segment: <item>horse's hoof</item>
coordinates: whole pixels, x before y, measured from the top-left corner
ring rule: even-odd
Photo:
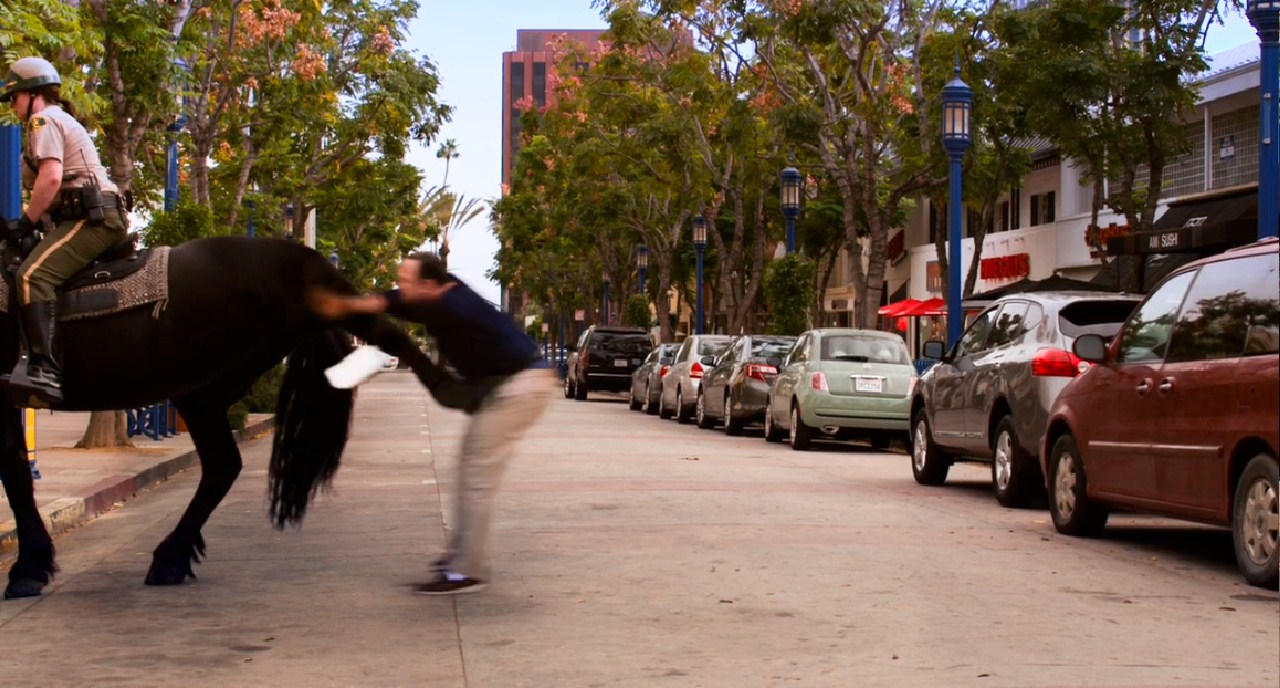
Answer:
[[[184,583],[188,577],[195,579],[194,574],[187,570],[158,562],[153,562],[145,579],[145,584],[151,586],[179,585]]]
[[[14,599],[41,596],[44,584],[38,581],[27,578],[19,578],[21,579],[11,580],[5,590],[4,599]]]

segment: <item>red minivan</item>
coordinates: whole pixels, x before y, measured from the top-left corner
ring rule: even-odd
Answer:
[[[1096,335],[1080,336],[1072,346],[1077,357],[1096,364],[1066,387],[1052,406],[1041,453],[1053,522],[1059,532],[1074,535],[1096,534],[1104,528],[1111,506],[1231,527],[1238,565],[1249,584],[1275,589],[1280,571],[1277,500],[1280,394],[1280,242],[1273,238],[1190,263],[1163,280],[1144,300],[1109,344]]]

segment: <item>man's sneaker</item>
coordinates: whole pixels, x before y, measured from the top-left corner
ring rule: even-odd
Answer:
[[[430,582],[415,586],[413,591],[417,594],[430,595],[441,595],[460,594],[477,592],[483,589],[486,585],[484,581],[445,571],[442,571]]]
[[[340,362],[326,369],[325,375],[332,387],[340,389],[347,389],[356,387],[387,368],[383,367],[393,358],[376,347],[362,344]]]

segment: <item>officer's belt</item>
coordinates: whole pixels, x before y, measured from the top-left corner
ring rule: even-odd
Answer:
[[[87,217],[88,212],[84,204],[84,198],[85,190],[81,187],[64,189],[60,191],[56,201],[47,212],[51,220],[57,222],[81,220]],[[123,215],[127,215],[125,199],[114,191],[100,191],[100,207],[105,210],[114,209]]]

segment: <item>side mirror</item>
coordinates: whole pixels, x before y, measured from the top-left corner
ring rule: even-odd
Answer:
[[[713,355],[707,355],[700,358],[700,363],[705,366],[715,366],[716,357]]]
[[[1076,338],[1072,346],[1073,353],[1082,360],[1092,363],[1105,363],[1107,356],[1107,344],[1102,336],[1095,334],[1084,334]]]
[[[776,368],[782,367],[782,358],[777,356],[770,356],[766,358],[766,363]]]
[[[931,340],[925,342],[922,348],[922,353],[923,357],[941,361],[945,355],[945,344],[941,341],[935,340]]]

